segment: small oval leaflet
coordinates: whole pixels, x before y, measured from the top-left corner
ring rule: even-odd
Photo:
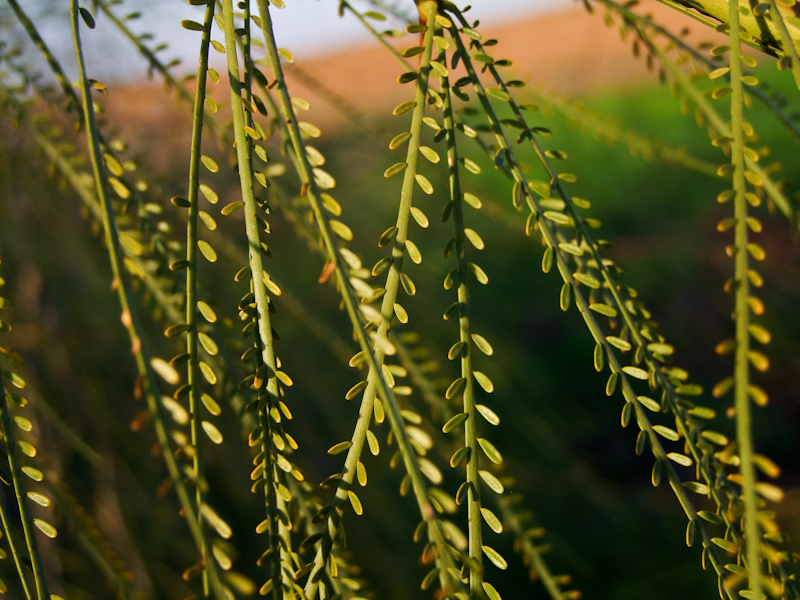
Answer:
[[[410,296],[414,296],[416,292],[416,288],[413,282],[410,277],[405,273],[401,273],[400,276],[401,283],[406,293]]]
[[[361,503],[357,495],[352,490],[348,490],[348,497],[354,511],[358,515],[363,515],[363,508]]]
[[[429,221],[426,215],[419,208],[412,206],[410,210],[411,215],[420,227],[425,228],[429,227]]]
[[[362,487],[366,486],[367,482],[367,473],[366,469],[364,465],[361,461],[358,461],[357,466],[357,479],[359,483]]]
[[[38,518],[34,518],[33,521],[37,528],[49,538],[53,538],[57,537],[57,531],[55,527],[46,521]]]
[[[352,441],[343,441],[333,446],[328,450],[328,454],[332,455],[336,455],[341,453],[348,449],[352,446]]]
[[[378,456],[380,449],[379,443],[376,436],[372,431],[368,430],[367,433],[367,440],[370,451],[374,456]]]
[[[496,413],[486,406],[482,404],[479,404],[475,406],[477,410],[486,421],[495,426],[499,424],[500,420]]]
[[[409,318],[407,313],[405,309],[398,303],[394,303],[393,307],[395,314],[400,322],[404,324],[408,323]]]
[[[649,410],[653,412],[661,412],[661,405],[656,401],[648,397],[644,396],[638,396],[637,398],[640,403]]]
[[[565,214],[560,212],[552,211],[545,211],[543,214],[544,217],[558,224],[563,225],[568,225],[573,224],[572,218]]]
[[[32,430],[33,426],[30,420],[24,417],[20,416],[14,416],[13,418],[15,425],[24,431],[29,432]]]
[[[502,600],[502,598],[495,588],[489,583],[484,581],[482,584],[482,586],[486,595],[489,600]]]
[[[205,166],[210,172],[215,173],[219,171],[219,167],[217,163],[213,159],[206,155],[202,155],[201,160]]]
[[[419,73],[415,72],[406,72],[398,77],[397,82],[403,84],[408,83],[414,81],[419,77]],[[394,113],[397,114],[399,113]]]
[[[672,441],[677,441],[680,439],[680,435],[674,430],[665,426],[659,424],[653,426],[653,430],[660,435],[665,438]]]
[[[204,405],[208,412],[214,416],[217,416],[222,413],[221,408],[217,402],[209,395],[209,394],[205,393],[201,395],[201,399]]]
[[[396,136],[391,140],[389,144],[389,148],[393,150],[398,148],[408,141],[411,136],[411,132],[402,132]]]
[[[482,549],[484,553],[491,562],[500,569],[503,570],[507,569],[508,565],[507,561],[503,558],[501,554],[492,548],[486,545],[483,545]]]
[[[482,204],[479,198],[472,193],[466,192],[463,196],[464,201],[471,206],[476,209],[482,209]]]
[[[210,385],[215,385],[217,382],[217,377],[212,368],[206,363],[200,360],[199,367],[202,374],[206,380]]]
[[[200,190],[206,198],[211,204],[216,204],[218,201],[218,196],[214,190],[205,184],[201,184],[199,187]]]
[[[96,25],[95,21],[90,11],[85,8],[81,7],[80,6],[79,11],[82,18],[89,29],[95,29]]]
[[[436,163],[440,162],[440,157],[438,153],[434,150],[427,146],[420,146],[419,151],[424,157],[432,163],[436,164]]]
[[[485,286],[489,280],[487,275],[483,269],[474,263],[468,262],[467,266],[470,270],[477,281]]]
[[[632,415],[633,409],[633,404],[626,402],[623,408],[621,415],[621,424],[624,429],[629,425],[630,419]]]
[[[604,365],[604,350],[602,344],[596,344],[593,354],[593,361],[594,367],[597,372],[602,372]]]
[[[504,488],[502,484],[498,478],[490,472],[485,470],[479,470],[479,474],[488,487],[493,491],[498,494],[504,494]]]
[[[200,343],[207,353],[213,356],[217,355],[219,351],[216,343],[210,336],[203,332],[198,332],[198,339]]]
[[[489,356],[493,355],[493,348],[486,339],[482,336],[478,334],[473,333],[471,336],[473,342],[480,351]]]
[[[496,448],[493,444],[484,438],[478,438],[478,443],[486,455],[493,463],[498,464],[502,463],[503,459],[501,454]]]
[[[484,391],[491,394],[494,390],[494,386],[490,378],[480,371],[473,371],[473,375],[475,379]]]
[[[353,234],[351,229],[345,224],[340,221],[336,220],[330,220],[329,223],[331,228],[338,237],[346,241],[351,241],[353,238]]]
[[[469,241],[475,248],[479,250],[484,250],[485,246],[484,242],[478,233],[473,230],[469,228],[465,228],[464,233]]]
[[[221,433],[217,427],[208,421],[202,421],[201,425],[206,434],[209,438],[214,444],[221,444],[223,441],[223,437]]]
[[[211,245],[207,242],[203,240],[199,240],[197,244],[200,251],[207,260],[212,263],[216,262],[218,257],[215,251]]]
[[[626,374],[637,379],[644,380],[648,380],[648,372],[638,367],[630,366],[622,367],[622,371]]]
[[[151,366],[167,384],[175,385],[180,381],[180,377],[177,371],[167,362],[160,358],[153,358],[150,362]]]
[[[589,309],[600,314],[602,314],[611,318],[616,317],[618,313],[616,309],[609,305],[604,303],[592,303],[589,305]]]
[[[552,247],[548,246],[545,250],[543,255],[542,262],[542,271],[545,273],[549,273],[552,268],[554,252]]]
[[[683,454],[676,452],[667,453],[667,457],[674,462],[682,466],[687,467],[692,466],[693,462],[691,458]]]
[[[244,202],[240,201],[234,201],[222,208],[221,212],[225,217],[230,215],[243,206],[244,206]]]
[[[43,473],[39,470],[33,467],[29,466],[23,466],[21,469],[23,473],[31,479],[35,481],[39,482],[43,480]]]
[[[422,260],[421,254],[418,248],[412,241],[407,239],[405,243],[406,249],[408,253],[410,259],[416,264],[421,264]]]
[[[28,498],[40,505],[44,507],[50,506],[51,502],[50,498],[41,493],[33,491],[29,491],[27,494]]]
[[[573,274],[575,280],[590,288],[595,289],[600,289],[600,282],[594,277],[588,274],[584,273],[577,272]]]
[[[203,301],[199,301],[197,304],[197,308],[206,320],[210,323],[216,322],[217,318],[216,314],[209,304]]]
[[[390,178],[404,170],[408,165],[404,162],[399,162],[386,169],[384,173],[384,177]]]
[[[707,485],[699,482],[693,481],[687,481],[682,484],[684,488],[700,495],[708,495],[710,491]]]
[[[448,400],[453,398],[457,396],[463,389],[466,383],[466,379],[463,377],[459,377],[451,383],[446,392],[445,396]]]
[[[449,433],[453,431],[466,421],[468,417],[467,413],[462,412],[454,416],[450,419],[445,424],[441,430],[445,433]]]
[[[450,465],[452,468],[456,468],[466,459],[467,459],[470,453],[470,449],[466,447],[461,447],[453,454],[450,460]]]
[[[485,507],[481,507],[481,513],[483,518],[486,523],[492,531],[498,534],[502,533],[503,529],[502,524],[500,520],[492,511]]]
[[[606,395],[610,397],[615,393],[616,388],[618,380],[618,372],[613,371],[610,375],[607,381],[606,388]]]
[[[567,311],[569,308],[571,300],[571,287],[569,283],[565,282],[562,286],[560,291],[560,295],[559,304],[562,311]]]
[[[402,103],[393,109],[393,115],[400,115],[415,107],[416,103],[412,101]]]
[[[217,229],[217,223],[210,214],[204,211],[199,211],[198,215],[200,219],[208,230],[213,231]]]
[[[613,346],[624,352],[630,351],[632,347],[630,343],[627,341],[615,336],[606,336],[606,341]]]
[[[430,182],[424,175],[418,173],[414,175],[418,184],[424,193],[429,195],[433,194],[434,190],[433,186]]]

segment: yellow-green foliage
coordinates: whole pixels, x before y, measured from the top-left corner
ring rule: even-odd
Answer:
[[[587,8],[621,31],[670,88],[678,106],[708,132],[716,159],[698,157],[549,91],[527,89],[469,13],[450,2],[432,0],[400,3],[338,1],[340,14],[360,21],[405,68],[399,79],[407,98],[393,109],[386,144],[395,157],[377,170],[389,181],[374,184],[382,210],[397,210],[379,238],[375,265],[344,210],[360,225],[373,214],[340,196],[337,187],[358,170],[310,144],[324,133],[301,116],[310,103],[294,95],[283,70],[295,57],[276,45],[272,19],[283,0],[193,0],[180,26],[197,34],[197,75],[181,82],[128,22],[149,14],[123,16],[122,1],[70,2],[74,56],[53,53],[18,0],[8,0],[10,28],[38,48],[48,73],[41,78],[9,41],[0,42],[3,182],[0,235],[10,237],[17,211],[33,210],[50,239],[32,239],[36,254],[3,269],[16,299],[44,272],[56,301],[75,295],[58,254],[101,256],[85,247],[102,248],[107,263],[74,268],[113,290],[100,299],[82,290],[64,314],[102,334],[90,340],[77,324],[41,329],[64,332],[61,340],[38,334],[36,308],[23,302],[25,331],[11,330],[16,311],[0,296],[2,559],[0,590],[15,598],[174,597],[370,598],[379,593],[396,597],[481,598],[545,597],[562,600],[602,595],[589,568],[563,542],[552,560],[580,571],[574,577],[554,573],[543,528],[527,512],[549,481],[526,482],[531,460],[510,440],[522,431],[567,460],[572,454],[547,441],[536,405],[558,414],[559,405],[514,390],[519,352],[480,317],[495,310],[493,241],[481,228],[506,227],[504,235],[530,238],[505,286],[540,280],[547,303],[582,324],[584,360],[564,365],[564,372],[593,386],[584,400],[621,413],[622,435],[632,454],[644,456],[659,498],[673,496],[684,517],[686,543],[722,599],[800,598],[795,572],[798,555],[779,524],[779,467],[759,450],[770,445],[750,414],[770,410],[765,308],[775,291],[756,268],[767,255],[759,240],[765,218],[798,232],[793,189],[747,116],[757,111],[786,125],[787,135],[800,140],[790,104],[765,90],[751,72],[759,59],[800,76],[795,42],[796,20],[779,2],[733,5],[724,15],[713,1],[701,12],[665,2],[730,36],[726,45],[690,45],[631,2],[585,0]],[[613,258],[591,201],[574,193],[583,166],[572,163],[531,99],[609,144],[624,144],[636,155],[715,178],[717,202],[733,206],[716,228],[729,236],[730,281],[722,282],[729,340],[697,340],[730,357],[723,380],[702,389],[713,373],[692,376],[676,362],[682,351]],[[97,27],[118,28],[191,117],[188,183],[137,160],[99,118],[107,85],[94,79],[81,42]],[[382,546],[380,527],[413,538],[421,567]],[[575,462],[580,493],[602,497],[601,484]],[[318,365],[299,369],[280,357],[307,347]],[[210,50],[225,54],[227,74],[209,66]],[[624,198],[630,212],[649,210],[647,197]],[[80,353],[98,357],[89,370],[69,365]],[[575,530],[590,530],[592,518],[573,513]],[[126,332],[130,353],[121,359],[115,342]],[[388,482],[409,499],[386,501]],[[636,581],[627,564],[603,565]],[[388,18],[400,24],[406,31],[374,28]],[[444,315],[440,329],[428,327],[428,314]],[[658,552],[653,541],[628,552]],[[515,580],[520,564],[535,582]],[[521,329],[525,314],[503,316]],[[579,429],[580,416],[560,415]],[[18,255],[0,239],[0,252]],[[68,214],[85,217],[77,229]]]

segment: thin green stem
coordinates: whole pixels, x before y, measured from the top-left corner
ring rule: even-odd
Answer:
[[[192,460],[193,469],[198,483],[195,492],[195,506],[199,512],[205,501],[203,449],[202,439],[200,387],[198,321],[197,317],[198,245],[198,228],[200,167],[202,148],[202,138],[209,50],[215,5],[211,1],[206,8],[200,50],[196,89],[194,101],[192,134],[190,158],[188,196],[189,210],[187,228],[186,257],[188,264],[186,271],[186,311],[188,367],[189,403],[191,442],[194,450]],[[205,565],[213,559],[206,541],[208,534],[206,525],[202,520],[199,525],[203,534],[203,544],[201,551],[203,570],[203,593],[208,596],[210,589],[210,579]]]
[[[141,333],[141,327],[129,283],[123,269],[123,255],[114,213],[108,193],[106,179],[102,164],[99,138],[91,95],[91,86],[87,77],[79,30],[78,0],[71,0],[71,18],[82,96],[83,114],[86,124],[86,132],[89,151],[99,202],[102,208],[102,219],[113,276],[122,312],[122,320],[127,330],[134,350],[137,367],[144,381],[149,411],[155,416],[154,423],[161,451],[197,548],[201,552],[207,542],[187,490],[183,482],[183,476],[174,457],[172,446],[166,427],[157,384],[152,369],[147,348]],[[210,572],[213,593],[217,600],[224,600],[225,596],[214,561],[208,561],[205,566]]]
[[[761,594],[760,534],[756,517],[755,470],[753,460],[753,446],[749,396],[750,374],[749,358],[750,346],[749,334],[750,310],[748,306],[749,290],[748,269],[749,271],[747,208],[745,171],[744,106],[741,60],[741,50],[739,42],[739,13],[737,3],[730,2],[729,20],[730,32],[731,106],[731,157],[733,168],[735,235],[734,249],[735,271],[734,277],[735,299],[735,320],[734,399],[736,415],[736,427],[744,506],[744,523],[747,566],[751,590],[758,599]]]
[[[595,341],[608,351],[610,368],[620,381],[626,401],[633,404],[637,422],[641,430],[645,432],[655,458],[666,472],[670,485],[689,519],[693,521],[697,520],[696,511],[659,440],[630,383],[610,347],[586,300],[581,292],[569,267],[564,253],[559,247],[554,225],[545,218],[540,218],[537,223],[547,245],[553,249],[557,267],[565,283],[569,285],[579,310]],[[456,30],[451,30],[451,34],[459,47],[463,63],[472,80],[480,101],[494,131],[499,145],[513,158],[511,147],[502,130],[499,121],[473,66],[470,58]],[[705,547],[707,548],[716,572],[720,575],[725,572],[722,563],[713,546],[705,527],[700,525]],[[551,176],[551,184],[560,194],[567,195],[535,140],[530,136],[534,149]],[[528,190],[528,182],[514,159],[511,168],[514,179],[522,184],[522,190]],[[544,212],[536,199],[525,192],[527,201],[535,215],[540,215]]]
[[[21,550],[18,544],[17,536],[12,529],[10,520],[4,503],[0,502],[0,515],[5,533],[14,561],[21,585],[28,600],[33,600],[32,593],[27,580],[26,571],[23,567],[23,562],[24,558]],[[7,419],[8,407],[2,373],[0,370],[0,411],[0,423],[5,431]],[[14,460],[18,461],[14,444],[5,437],[9,463],[10,467],[13,454]],[[12,483],[16,484],[16,479],[12,479]],[[27,541],[27,531],[25,531],[26,543]],[[25,522],[23,518],[23,527],[25,527]],[[39,590],[37,580],[37,593]],[[13,476],[13,466],[12,468],[12,478]],[[39,563],[41,569],[41,561]]]
[[[306,596],[311,600],[316,596],[322,572],[340,524],[342,508],[347,501],[370,423],[376,392],[387,410],[392,428],[396,435],[421,513],[426,521],[434,520],[434,511],[427,496],[425,485],[402,422],[396,402],[381,372],[387,342],[377,343],[374,352],[366,337],[352,287],[347,278],[347,269],[322,206],[320,191],[315,181],[286,86],[272,31],[272,21],[265,0],[259,0],[260,17],[271,68],[276,79],[275,88],[279,96],[282,114],[302,181],[307,185],[307,193],[330,260],[333,264],[340,292],[360,346],[364,350],[369,371],[367,386],[363,396],[358,419],[347,455],[341,479],[329,517],[324,538],[318,549],[305,590]],[[424,109],[425,92],[427,85],[436,5],[432,3],[431,25],[426,35],[426,50],[423,54],[423,74],[417,86],[417,111]],[[411,171],[411,186],[404,184],[401,194],[401,208],[398,224],[404,219],[407,228],[415,170],[408,164],[406,178]],[[389,277],[381,313],[383,317],[376,338],[385,340],[393,313],[394,300],[390,303],[385,298],[390,295]],[[395,299],[399,283],[403,249],[397,236],[392,257],[399,253],[400,259],[390,269]],[[432,523],[428,530],[438,547],[443,548],[444,537],[438,523]],[[443,551],[437,554],[437,561],[449,561],[449,555]],[[417,132],[421,127],[422,114],[417,117]]]
[[[464,425],[464,444],[468,451],[466,467],[466,482],[470,486],[468,496],[468,517],[469,557],[474,563],[469,572],[469,586],[471,595],[479,599],[483,593],[483,547],[479,467],[479,452],[476,429],[478,417],[475,394],[475,381],[473,373],[472,358],[475,348],[471,335],[469,277],[466,252],[467,242],[465,231],[463,203],[455,127],[449,80],[448,76],[442,76],[444,127],[446,131],[447,161],[449,172],[450,195],[456,240],[454,252],[456,258],[458,273],[457,297],[459,305],[458,311],[459,339],[462,347],[460,351],[461,377],[465,379],[463,394],[463,411],[467,416]],[[443,50],[438,61],[447,65],[446,55]]]
[[[264,453],[262,463],[263,477],[267,479],[265,493],[267,517],[270,524],[269,535],[272,554],[271,567],[272,597],[276,600],[282,597],[284,564],[291,571],[290,549],[279,544],[280,529],[284,526],[278,520],[279,500],[275,490],[275,466],[272,459],[272,427],[270,409],[276,410],[279,393],[277,358],[274,349],[274,340],[269,309],[271,301],[267,293],[265,278],[269,276],[264,269],[254,190],[254,179],[252,171],[252,145],[245,129],[250,119],[245,115],[244,101],[250,97],[249,45],[245,45],[244,56],[246,70],[244,83],[239,73],[236,30],[234,20],[232,0],[223,0],[223,17],[234,132],[242,196],[244,203],[246,238],[248,242],[248,256],[258,324],[258,345],[261,354],[259,362],[265,367],[266,387],[263,400],[259,401],[259,417],[261,441]]]
[[[35,532],[35,527],[26,494],[18,448],[1,375],[0,376],[0,425],[2,429],[2,436],[5,441],[6,451],[15,494],[32,569],[37,593],[39,600],[49,600],[48,585],[44,570],[43,562]],[[31,597],[23,573],[19,565],[18,550],[12,546],[20,578],[27,596]],[[3,514],[4,525],[7,518]]]
[[[646,36],[642,36],[643,40],[686,92],[700,109],[720,137],[727,138],[732,137],[731,129],[711,104],[708,98],[693,84],[688,76],[654,44]],[[795,223],[795,227],[800,227],[795,221],[794,213],[790,202],[779,188],[773,181],[770,175],[755,161],[746,155],[744,161],[747,168],[755,173],[763,183],[764,191],[791,223]]]

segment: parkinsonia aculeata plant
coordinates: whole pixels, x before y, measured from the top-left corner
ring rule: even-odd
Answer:
[[[771,56],[799,82],[798,23],[785,0],[740,4],[664,2],[729,36],[726,44],[696,46],[660,25],[631,2],[585,1],[634,46],[725,156],[720,167],[654,139],[626,132],[621,125],[514,77],[510,61],[493,57],[493,45],[453,2],[421,0],[408,27],[410,46],[389,44],[405,32],[374,26],[411,8],[372,0],[368,11],[347,0],[337,2],[342,16],[354,16],[405,68],[398,80],[408,98],[393,109],[390,151],[398,153],[377,196],[396,205],[396,219],[377,239],[384,255],[368,269],[354,229],[347,225],[325,155],[311,143],[323,133],[300,115],[311,105],[294,94],[285,68],[295,57],[274,40],[282,0],[189,0],[204,11],[180,24],[200,37],[194,95],[129,21],[147,18],[148,8],[120,17],[119,1],[70,2],[76,71],[71,77],[18,0],[7,0],[16,22],[41,55],[60,88],[52,88],[4,41],[0,47],[0,105],[5,125],[15,125],[59,183],[78,199],[105,246],[121,322],[129,337],[136,378],[133,395],[147,404],[131,424],[136,430],[151,422],[167,479],[157,490],[177,516],[168,565],[117,533],[126,523],[95,532],[88,501],[65,491],[77,474],[59,456],[60,443],[94,463],[103,457],[65,423],[67,415],[46,408],[51,399],[27,386],[23,356],[0,341],[0,431],[3,442],[0,481],[14,491],[0,498],[3,537],[14,563],[1,571],[0,590],[25,599],[87,596],[70,568],[100,572],[117,597],[193,595],[220,600],[259,593],[277,599],[367,598],[374,595],[360,565],[370,560],[346,545],[364,512],[394,520],[391,508],[369,505],[367,466],[400,468],[400,495],[411,494],[416,515],[406,534],[422,544],[420,577],[401,594],[496,600],[513,587],[500,571],[515,570],[501,536],[509,533],[522,560],[553,600],[578,599],[567,575],[554,575],[540,540],[544,532],[523,511],[498,446],[504,430],[490,396],[498,387],[482,369],[498,372],[493,344],[480,331],[480,316],[492,310],[473,289],[491,278],[477,257],[491,254],[493,240],[477,233],[482,219],[526,213],[519,226],[536,243],[517,273],[558,272],[561,310],[577,308],[595,346],[590,366],[609,377],[596,396],[623,394],[622,425],[636,424],[635,454],[652,454],[652,485],[667,482],[687,518],[686,544],[700,546],[701,567],[714,571],[721,599],[799,598],[792,552],[769,504],[783,499],[783,490],[757,476],[778,477],[778,465],[758,451],[750,405],[765,406],[769,398],[750,371],[767,371],[770,359],[759,349],[773,338],[761,321],[765,303],[751,291],[766,282],[753,265],[767,254],[751,237],[764,229],[755,211],[766,205],[799,227],[791,187],[758,139],[744,111],[761,105],[797,139],[800,130],[790,111],[749,72],[757,62],[742,44]],[[734,297],[732,334],[716,351],[734,356],[732,372],[710,390],[714,399],[732,394],[735,431],[730,437],[712,428],[716,411],[700,402],[704,391],[674,361],[675,349],[597,235],[591,202],[569,191],[579,175],[556,168],[568,155],[553,146],[531,99],[565,115],[578,127],[643,155],[726,181],[717,199],[734,207],[717,229],[735,234],[726,251],[735,264],[724,289]],[[117,28],[192,115],[188,187],[174,189],[127,154],[126,145],[97,118],[107,86],[92,78],[80,38],[99,25]],[[311,403],[302,400],[279,356],[279,329],[297,322],[358,375],[348,392],[329,385],[317,404],[352,420],[320,463],[341,465],[316,491],[303,468],[320,460],[300,447],[290,430],[325,438]],[[428,291],[428,237],[439,230],[446,239],[442,269],[448,304],[428,306],[447,320],[442,336],[413,334],[414,320]],[[345,316],[325,321],[278,274],[307,250],[321,294],[335,297]],[[487,163],[508,178],[509,213],[476,192]],[[229,290],[214,279],[223,272],[245,289],[229,307]],[[283,226],[297,236],[290,253],[269,236]],[[251,482],[249,497],[219,480],[220,462],[233,474],[223,481]],[[0,296],[0,333],[13,335],[8,301]],[[57,433],[57,442],[37,443],[38,420]],[[220,162],[238,174],[237,192],[227,189]],[[85,145],[58,126],[66,121],[85,134]],[[224,70],[212,67],[211,51],[224,55]],[[360,113],[332,99],[357,125]],[[434,228],[428,214],[440,214],[442,225]],[[338,395],[361,403],[339,405]],[[145,476],[135,486],[153,486]]]

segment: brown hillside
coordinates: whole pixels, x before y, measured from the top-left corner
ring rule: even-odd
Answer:
[[[493,57],[511,59],[515,65],[506,72],[538,85],[575,95],[615,87],[633,86],[654,78],[646,69],[644,61],[633,58],[630,43],[621,41],[618,28],[605,26],[601,10],[589,15],[580,5],[568,10],[542,16],[524,18],[502,25],[480,27],[485,39],[496,38],[501,42],[492,48]],[[376,44],[315,58],[286,66],[292,93],[308,100],[312,106],[312,114],[302,117],[319,125],[328,133],[348,125],[347,113],[358,115],[365,124],[383,119],[397,103],[409,98],[410,89],[397,83],[396,79],[404,70],[398,60]],[[172,149],[189,145],[189,109],[177,107],[177,102],[165,102],[158,86],[138,85],[114,89],[104,103],[109,121],[119,124],[124,133],[135,134],[146,131],[150,140],[149,151],[153,157],[153,142],[161,146],[162,154],[157,160],[170,160]],[[705,40],[717,34],[653,0],[644,0],[641,4],[659,17],[660,22],[676,33],[688,26]],[[227,92],[221,85],[216,99],[227,104]],[[175,128],[176,119],[187,126]],[[178,128],[186,134],[175,138]],[[412,43],[408,36],[403,45]]]

